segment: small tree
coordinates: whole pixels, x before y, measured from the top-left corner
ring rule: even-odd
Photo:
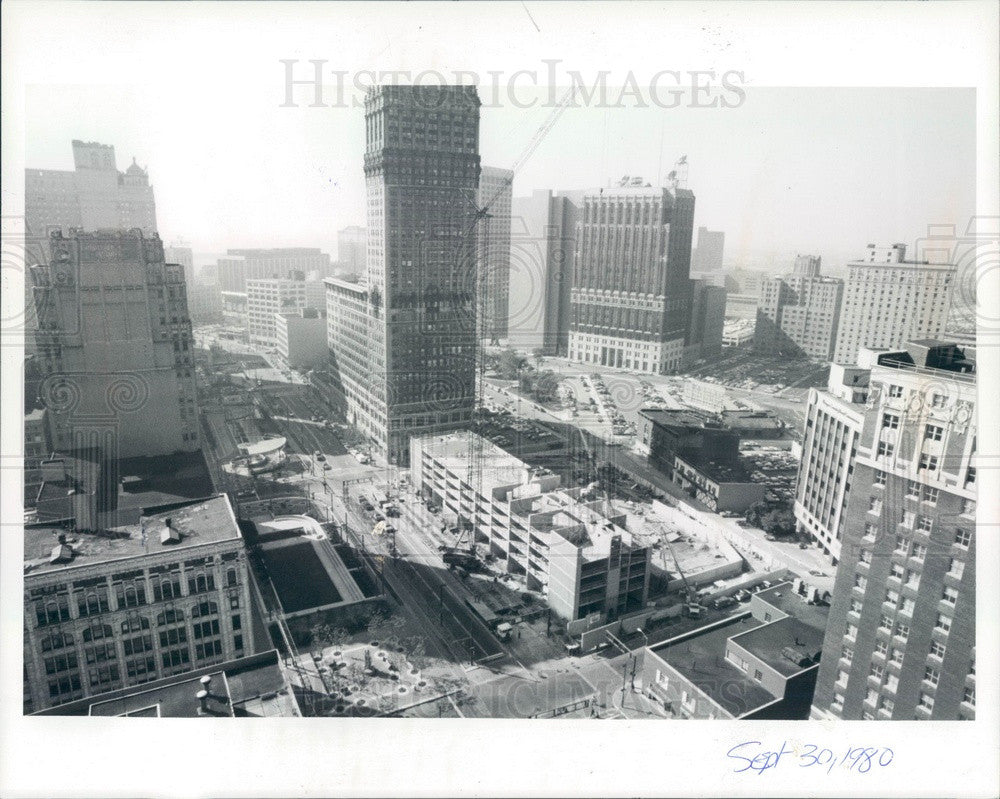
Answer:
[[[498,373],[500,378],[506,380],[513,380],[517,378],[519,373],[526,364],[526,359],[511,348],[509,348],[500,353],[498,364]]]
[[[536,367],[540,367],[542,363],[544,356],[544,350],[541,348],[536,348],[532,351],[532,355],[535,361]]]

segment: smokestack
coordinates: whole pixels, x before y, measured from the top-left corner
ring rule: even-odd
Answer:
[[[211,685],[212,679],[211,675],[205,675],[199,679],[203,690],[210,695],[211,692]]]
[[[208,702],[209,692],[203,689],[197,692],[196,697],[199,701],[199,715],[205,715],[208,711]]]

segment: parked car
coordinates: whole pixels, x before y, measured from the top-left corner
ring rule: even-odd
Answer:
[[[732,596],[723,596],[714,600],[712,604],[714,608],[718,610],[733,606],[738,604],[738,600]]]

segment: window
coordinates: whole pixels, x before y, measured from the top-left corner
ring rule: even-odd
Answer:
[[[942,439],[944,431],[942,427],[936,425],[928,424],[925,428],[925,432],[924,437],[926,440],[939,441]]]
[[[970,546],[972,534],[971,531],[961,528],[957,528],[955,532],[955,537],[954,541],[955,545],[963,548],[967,548]]]
[[[882,509],[882,500],[878,497],[872,496],[869,501],[869,505],[868,512],[875,514],[880,514]]]
[[[899,608],[900,612],[905,615],[912,617],[915,609],[915,603],[913,599],[908,598],[904,598]]]
[[[45,652],[70,646],[74,643],[71,634],[56,632],[45,636],[41,640],[41,650]]]
[[[892,648],[890,656],[890,661],[895,664],[899,665],[903,662],[904,652],[903,650],[896,648]]]
[[[867,580],[864,576],[860,575],[855,575],[854,587],[863,592],[866,590],[867,584]]]
[[[869,688],[866,695],[865,702],[867,704],[874,706],[877,702],[879,698],[879,694],[877,690]]]
[[[243,635],[234,635],[234,647],[238,652],[243,649]]]
[[[45,658],[44,662],[46,675],[50,675],[69,670],[78,668],[78,662],[76,652],[70,652],[66,654],[53,657]]]
[[[909,550],[909,540],[905,537],[897,534],[895,541],[895,552],[901,554],[908,554]]]
[[[845,646],[841,648],[842,650],[841,658],[849,662],[853,660],[854,652],[852,648]]]
[[[184,648],[165,651],[162,654],[162,664],[164,668],[173,668],[190,663],[190,654],[188,648]]]
[[[925,557],[927,553],[927,547],[919,544],[915,544],[912,549],[910,557],[914,559],[922,561]]]
[[[188,580],[189,594],[193,594],[202,593],[215,590],[214,575],[210,573],[201,573],[196,575],[192,575]]]
[[[110,607],[106,588],[96,587],[85,591],[75,592],[78,608],[78,614],[81,618],[95,615],[109,611]]]
[[[936,641],[931,641],[929,656],[939,659],[942,659],[945,653],[946,649],[945,645]]]
[[[952,622],[952,619],[948,616],[940,613],[935,624],[935,628],[946,633],[950,631]]]
[[[881,697],[879,704],[879,710],[880,710],[888,714],[892,713],[894,709],[894,701],[885,697]]]
[[[848,624],[846,628],[845,635],[848,639],[854,640],[857,638],[858,630],[857,626],[852,624]]]
[[[884,689],[895,693],[898,689],[899,680],[898,676],[893,674],[889,674],[883,687]]]
[[[960,579],[964,572],[964,561],[952,557],[947,575]]]
[[[881,629],[890,630],[893,628],[893,622],[892,618],[884,614],[881,617],[879,626]]]
[[[884,602],[894,607],[898,604],[900,597],[898,592],[890,589],[886,591]]]
[[[949,586],[945,586],[942,595],[942,601],[953,606],[957,603],[958,594],[958,590]]]
[[[180,578],[178,574],[173,574],[162,578],[153,585],[154,602],[159,602],[167,600],[179,598],[181,595],[180,582]]]
[[[152,655],[128,659],[125,664],[128,680],[140,683],[149,681],[156,678],[156,668],[155,661]]]
[[[930,399],[930,403],[931,407],[937,409],[944,408],[946,399],[945,395],[936,392],[931,394]]]
[[[139,654],[153,650],[152,638],[149,634],[128,639],[123,640],[123,650],[126,657]]]
[[[850,612],[857,614],[861,613],[863,607],[863,603],[858,599],[852,598],[850,605]]]
[[[831,706],[834,709],[839,710],[843,710],[844,700],[844,695],[839,693],[835,693],[835,698]]]
[[[900,519],[900,524],[909,528],[913,528],[916,518],[916,514],[911,511],[902,511]]]
[[[841,670],[838,675],[837,683],[843,686],[847,686],[849,677],[848,672]]]
[[[124,634],[150,629],[150,623],[147,618],[133,615],[121,623],[121,632]]]
[[[84,642],[89,642],[113,637],[113,631],[110,625],[98,624],[94,624],[84,630],[82,636]]]
[[[762,671],[758,669],[755,669],[754,674],[754,679],[760,681],[762,678]]]
[[[880,441],[877,448],[877,457],[891,457],[894,451],[894,445],[888,442]]]
[[[859,562],[865,564],[871,564],[871,558],[872,552],[866,549],[861,549],[859,552]]]
[[[937,503],[939,496],[939,489],[931,487],[925,487],[923,490],[922,501],[928,504],[934,505]]]
[[[212,636],[216,636],[220,634],[220,628],[218,619],[193,624],[194,639],[199,639]]]
[[[961,511],[962,515],[971,516],[975,516],[976,510],[976,500],[965,498],[962,502],[962,507]]]
[[[869,672],[869,676],[881,682],[884,675],[884,667],[879,664],[871,664]]]
[[[233,591],[229,593],[229,599],[230,609],[233,610],[240,608],[239,595],[237,591]]]
[[[146,596],[145,581],[141,578],[128,582],[117,582],[115,585],[117,607],[120,609],[138,607],[146,604]]]
[[[929,666],[925,668],[924,681],[933,686],[937,686],[940,678],[940,672],[936,669]]]
[[[898,398],[902,397],[903,388],[902,386],[890,384],[888,388],[887,394],[889,398]]]
[[[232,630],[237,631],[241,629],[241,618],[239,614],[234,614],[232,617]]]
[[[890,568],[890,577],[900,580],[902,580],[905,574],[905,571],[901,565],[893,563]]]
[[[185,627],[177,627],[165,631],[161,631],[159,635],[161,647],[166,647],[182,643],[186,643],[187,639],[187,632]]]
[[[908,637],[910,630],[909,625],[901,622],[896,624],[895,629],[894,636],[904,639]]]
[[[931,711],[933,709],[934,701],[933,697],[926,693],[921,693],[920,696],[918,707],[923,709],[927,711]]]
[[[235,568],[231,568],[227,570],[226,586],[237,586],[237,572]]]
[[[216,640],[203,643],[196,644],[196,660],[202,660],[218,657],[222,655],[222,646],[220,640]]]
[[[917,517],[917,530],[924,533],[930,533],[932,528],[932,518],[922,515]]]
[[[897,429],[899,426],[899,416],[888,413],[883,413],[883,427],[887,429]]]
[[[926,454],[921,454],[918,465],[918,470],[936,471],[938,464],[938,457]]]
[[[967,687],[964,689],[963,702],[964,702],[974,707],[975,705],[975,687]]]
[[[203,602],[193,608],[191,614],[193,619],[218,614],[218,607],[217,603],[209,601],[210,602]]]
[[[886,484],[887,476],[885,471],[879,470],[875,470],[873,481],[873,485],[877,487],[884,487]]]
[[[913,481],[908,481],[906,495],[907,497],[916,499],[920,497],[921,490],[919,482]]]
[[[868,522],[865,526],[865,539],[874,540],[876,537],[878,529],[876,525]]]
[[[886,642],[881,640],[877,640],[875,646],[875,654],[885,656],[887,652],[888,646]]]

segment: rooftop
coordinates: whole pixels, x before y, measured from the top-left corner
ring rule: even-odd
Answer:
[[[41,523],[25,526],[24,570],[26,574],[39,574],[116,560],[138,557],[228,540],[241,538],[234,514],[226,494],[143,509],[135,523],[105,529],[98,533],[76,532],[70,527],[49,523]],[[64,545],[69,551],[53,563],[53,552],[60,544],[59,535],[64,536]]]
[[[439,460],[446,469],[465,479],[470,468],[470,451],[473,447],[480,455],[482,463],[482,490],[485,495],[492,495],[496,490],[507,489],[528,484],[532,475],[531,467],[515,456],[504,450],[487,439],[467,430],[444,435],[421,438],[423,450]]]
[[[271,651],[200,669],[138,686],[105,693],[42,711],[35,715],[73,716],[194,718],[199,716],[220,717],[299,716],[300,712],[279,665],[278,652]],[[205,710],[201,712],[198,692],[204,689],[208,691]],[[211,677],[207,690],[201,681],[204,676]]]
[[[803,622],[796,618],[789,617],[759,626],[749,631],[734,636],[731,641],[756,656],[787,678],[815,665],[812,661],[806,666],[795,663],[784,656],[783,652],[790,648],[813,660],[822,650],[825,631]]]

